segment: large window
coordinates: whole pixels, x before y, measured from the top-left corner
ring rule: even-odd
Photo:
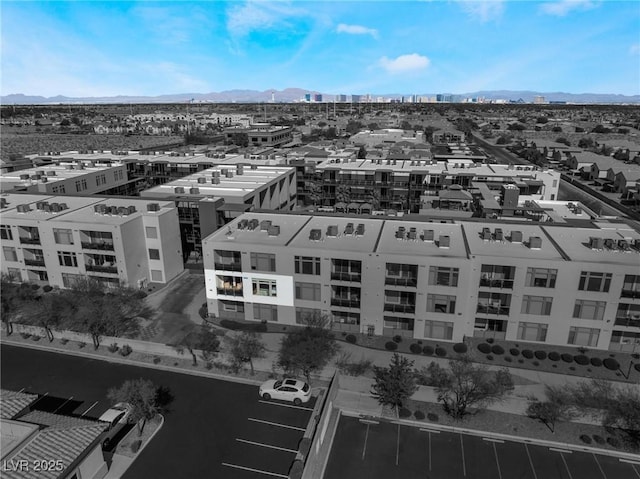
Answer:
[[[574,310],[573,317],[576,318],[588,320],[602,320],[603,318],[606,306],[606,301],[578,300],[576,300]]]
[[[432,294],[428,294],[427,299],[427,312],[453,314],[455,313],[456,296],[444,295]]]
[[[316,275],[320,275],[320,257],[295,256],[295,273],[300,274]]]
[[[147,226],[145,229],[146,237],[150,239],[156,239],[158,238],[157,229],[156,227],[152,227]]]
[[[278,312],[277,305],[271,305],[255,303],[254,306],[254,319],[263,321],[276,322],[278,321]]]
[[[152,260],[160,260],[160,253],[158,249],[150,248],[148,249],[149,255],[149,259]]]
[[[453,287],[457,287],[458,283],[459,269],[457,268],[430,266],[429,269],[429,285],[449,286]]]
[[[238,251],[214,250],[214,266],[216,270],[237,271],[241,271],[241,253]]]
[[[621,293],[621,297],[630,298],[640,298],[640,275],[625,275],[625,277]]]
[[[296,299],[302,300],[317,301],[321,301],[321,286],[320,284],[301,282],[295,282],[295,289]]]
[[[334,280],[346,281],[361,282],[361,274],[362,268],[361,261],[355,260],[332,259],[332,266],[331,279]]]
[[[360,313],[340,311],[332,311],[332,319],[334,323],[357,325],[361,324],[360,323]]]
[[[391,285],[408,286],[416,286],[417,282],[418,269],[417,265],[392,263],[386,263],[386,271],[385,284]]]
[[[493,293],[480,291],[478,295],[477,312],[492,314],[508,315],[510,310],[511,295],[502,293]]]
[[[4,260],[10,262],[17,262],[18,260],[16,250],[14,247],[3,247],[3,250]]]
[[[389,290],[385,290],[385,301],[384,310],[386,311],[406,313],[415,313],[415,292]]]
[[[11,228],[9,225],[1,225],[0,228],[0,238],[6,240],[13,240],[13,238]]]
[[[526,276],[526,286],[531,287],[555,288],[556,279],[557,275],[557,269],[537,268],[528,268]]]
[[[54,240],[57,244],[72,245],[74,244],[73,237],[71,229],[60,229],[54,228],[53,230]]]
[[[544,342],[546,338],[548,326],[549,325],[541,323],[523,322],[518,323],[518,339],[526,341],[537,341]]]
[[[522,314],[543,315],[550,315],[553,299],[552,297],[533,296],[525,295],[523,296],[521,312]]]
[[[257,279],[252,279],[252,289],[254,295],[262,296],[266,296],[277,297],[277,284],[275,280]]]
[[[299,307],[296,307],[295,311],[296,313],[296,324],[309,324],[309,322],[315,319],[321,317],[322,314],[320,309]]]
[[[388,316],[383,317],[384,324],[384,328],[387,328],[403,330],[409,330],[414,331],[414,319],[408,318]]]
[[[154,282],[162,282],[163,280],[163,272],[160,270],[156,270],[152,269],[150,270],[151,276],[151,280]]]
[[[70,288],[74,286],[76,282],[82,279],[82,275],[77,274],[63,273],[62,274],[63,286],[66,288]]]
[[[435,321],[425,321],[425,325],[424,336],[428,338],[446,340],[451,340],[453,336],[453,322]]]
[[[252,270],[274,272],[276,271],[276,258],[275,254],[263,253],[250,253],[251,267]]]
[[[60,266],[77,267],[78,265],[77,258],[75,252],[64,252],[58,251],[58,257]]]
[[[575,327],[571,327],[569,333],[568,340],[568,344],[585,346],[593,347],[597,346],[600,330],[593,328]]]
[[[611,273],[589,272],[582,272],[580,278],[579,287],[578,289],[582,291],[603,292],[607,292],[609,291],[612,275]]]
[[[487,265],[483,264],[481,267],[481,273],[480,286],[486,287],[499,288],[513,289],[513,286],[515,274],[515,267],[499,265]]]

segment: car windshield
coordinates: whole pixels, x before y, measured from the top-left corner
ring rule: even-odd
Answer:
[[[275,382],[273,387],[276,389],[280,387],[282,385],[282,381],[277,381]]]
[[[309,385],[306,383],[305,383],[302,388],[302,391],[306,393],[308,390],[309,392]]]

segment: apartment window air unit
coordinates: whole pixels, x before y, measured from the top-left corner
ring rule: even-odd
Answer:
[[[531,236],[529,239],[529,248],[532,249],[541,249],[542,244],[542,240],[541,237],[535,236]]]
[[[604,239],[599,237],[590,237],[589,240],[589,246],[591,249],[600,250],[604,249]]]
[[[309,239],[312,241],[320,241],[321,239],[321,230],[319,229],[312,229],[311,231],[310,229]]]
[[[522,243],[523,239],[523,235],[521,231],[512,231],[511,234],[511,242],[514,243]]]

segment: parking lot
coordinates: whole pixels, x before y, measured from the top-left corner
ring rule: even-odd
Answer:
[[[330,479],[364,477],[371,479],[395,477],[433,479],[640,479],[640,461],[627,461],[609,456],[493,439],[429,429],[427,424],[422,427],[342,416],[338,425],[324,478]]]

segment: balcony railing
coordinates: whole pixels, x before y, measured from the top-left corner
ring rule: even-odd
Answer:
[[[331,278],[332,280],[352,282],[361,282],[361,273],[356,273],[336,272],[331,272]]]
[[[416,287],[417,285],[417,278],[411,277],[385,277],[385,285],[403,286]]]
[[[103,242],[81,242],[81,245],[82,249],[104,250],[113,251],[114,247],[113,243]]]
[[[24,261],[26,266],[34,266],[45,267],[45,260],[43,259],[25,259]]]
[[[217,294],[219,295],[234,296],[238,296],[242,297],[243,296],[243,292],[242,288],[237,289],[233,288],[217,288]]]
[[[504,315],[508,315],[511,307],[500,305],[493,305],[477,304],[477,312],[480,313],[491,314]]]
[[[494,288],[509,289],[513,289],[514,280],[508,279],[492,279],[480,278],[480,286]]]
[[[40,237],[22,237],[21,235],[20,239],[20,243],[23,244],[33,244],[40,245],[41,243]]]
[[[640,299],[640,290],[622,290],[621,295],[621,297],[626,298]]]
[[[331,298],[331,305],[333,306],[349,308],[360,308],[360,300],[344,298]]]
[[[384,303],[384,311],[394,312],[401,313],[415,313],[415,304],[406,304],[388,303]]]
[[[242,268],[241,267],[241,263],[223,263],[215,262],[213,267],[217,270],[230,271],[241,272]]]
[[[87,271],[105,273],[117,274],[118,272],[117,266],[94,265],[93,265],[85,265]]]

